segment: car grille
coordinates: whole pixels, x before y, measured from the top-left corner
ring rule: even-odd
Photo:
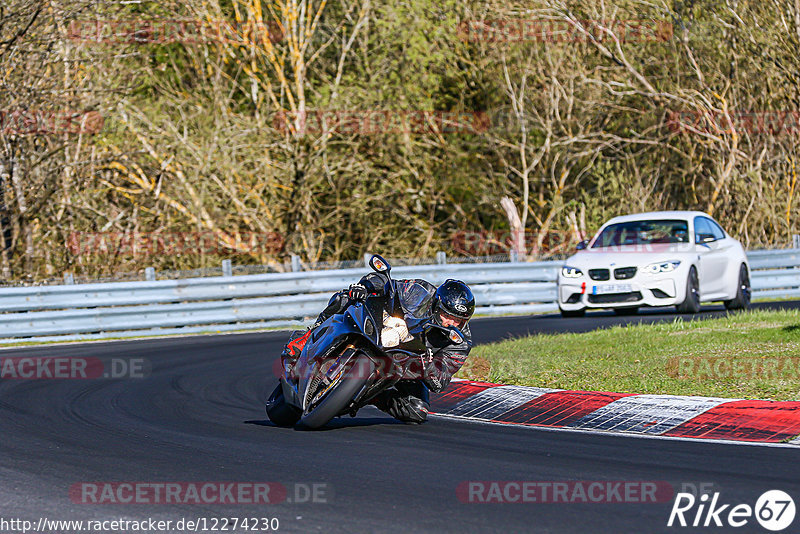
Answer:
[[[610,279],[610,273],[609,269],[590,269],[588,272],[591,279],[598,281],[605,281]]]
[[[637,267],[626,267],[622,268],[618,268],[614,270],[614,275],[616,279],[621,280],[629,279],[634,277],[637,271]]]
[[[588,302],[595,304],[615,303],[634,302],[638,301],[642,299],[642,294],[637,291],[635,292],[617,293],[597,295],[588,295]]]

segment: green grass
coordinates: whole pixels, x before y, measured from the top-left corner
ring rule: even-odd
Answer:
[[[693,395],[756,399],[800,400],[800,312],[792,311],[758,311],[735,314],[722,318],[684,322],[679,318],[670,323],[624,326],[580,334],[537,335],[475,347],[458,377],[502,383],[568,389],[660,394]],[[719,365],[717,374],[712,370]]]

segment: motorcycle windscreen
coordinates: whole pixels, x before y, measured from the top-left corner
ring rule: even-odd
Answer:
[[[432,301],[436,290],[427,287],[415,280],[402,280],[397,282],[397,295],[405,313],[416,318],[421,318],[429,315]]]

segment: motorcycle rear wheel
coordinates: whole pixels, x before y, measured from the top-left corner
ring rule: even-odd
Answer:
[[[266,412],[269,418],[275,425],[283,427],[292,427],[299,421],[301,414],[298,410],[286,403],[283,393],[281,384],[279,382],[277,387],[270,396],[266,404]]]
[[[313,429],[322,427],[345,409],[350,403],[356,394],[368,380],[375,369],[375,363],[365,355],[361,354],[356,357],[352,366],[345,373],[338,384],[314,407],[300,418],[300,425]]]

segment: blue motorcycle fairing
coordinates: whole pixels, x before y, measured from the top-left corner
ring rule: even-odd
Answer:
[[[365,304],[355,304],[350,306],[342,313],[333,315],[317,327],[320,334],[314,333],[304,347],[298,360],[296,368],[299,378],[293,398],[297,402],[296,406],[305,409],[304,403],[305,397],[309,384],[316,374],[319,365],[332,353],[337,350],[350,339],[357,336],[362,342],[368,339],[375,353],[381,353],[377,343],[377,338],[381,323],[376,323]],[[371,321],[373,325],[373,334],[368,336],[364,330],[365,321]],[[288,402],[290,397],[284,395]]]
[[[311,398],[310,387],[317,391],[317,384],[325,375],[329,377],[349,361],[353,354],[360,352],[367,355],[375,365],[373,373],[359,392],[354,396],[351,407],[363,405],[383,389],[402,379],[419,379],[424,371],[423,355],[428,353],[426,340],[430,331],[445,336],[447,329],[432,324],[429,317],[420,318],[405,313],[390,282],[386,285],[388,293],[368,297],[365,302],[352,304],[341,313],[333,315],[317,327],[304,347],[296,364],[295,371],[299,378],[296,383],[292,380],[281,379],[285,400],[304,412]],[[385,313],[405,320],[411,338],[395,347],[381,347],[380,334],[383,327],[383,318]],[[321,373],[321,368],[329,358],[337,358],[337,363]],[[345,356],[344,348],[351,343],[358,348]]]

